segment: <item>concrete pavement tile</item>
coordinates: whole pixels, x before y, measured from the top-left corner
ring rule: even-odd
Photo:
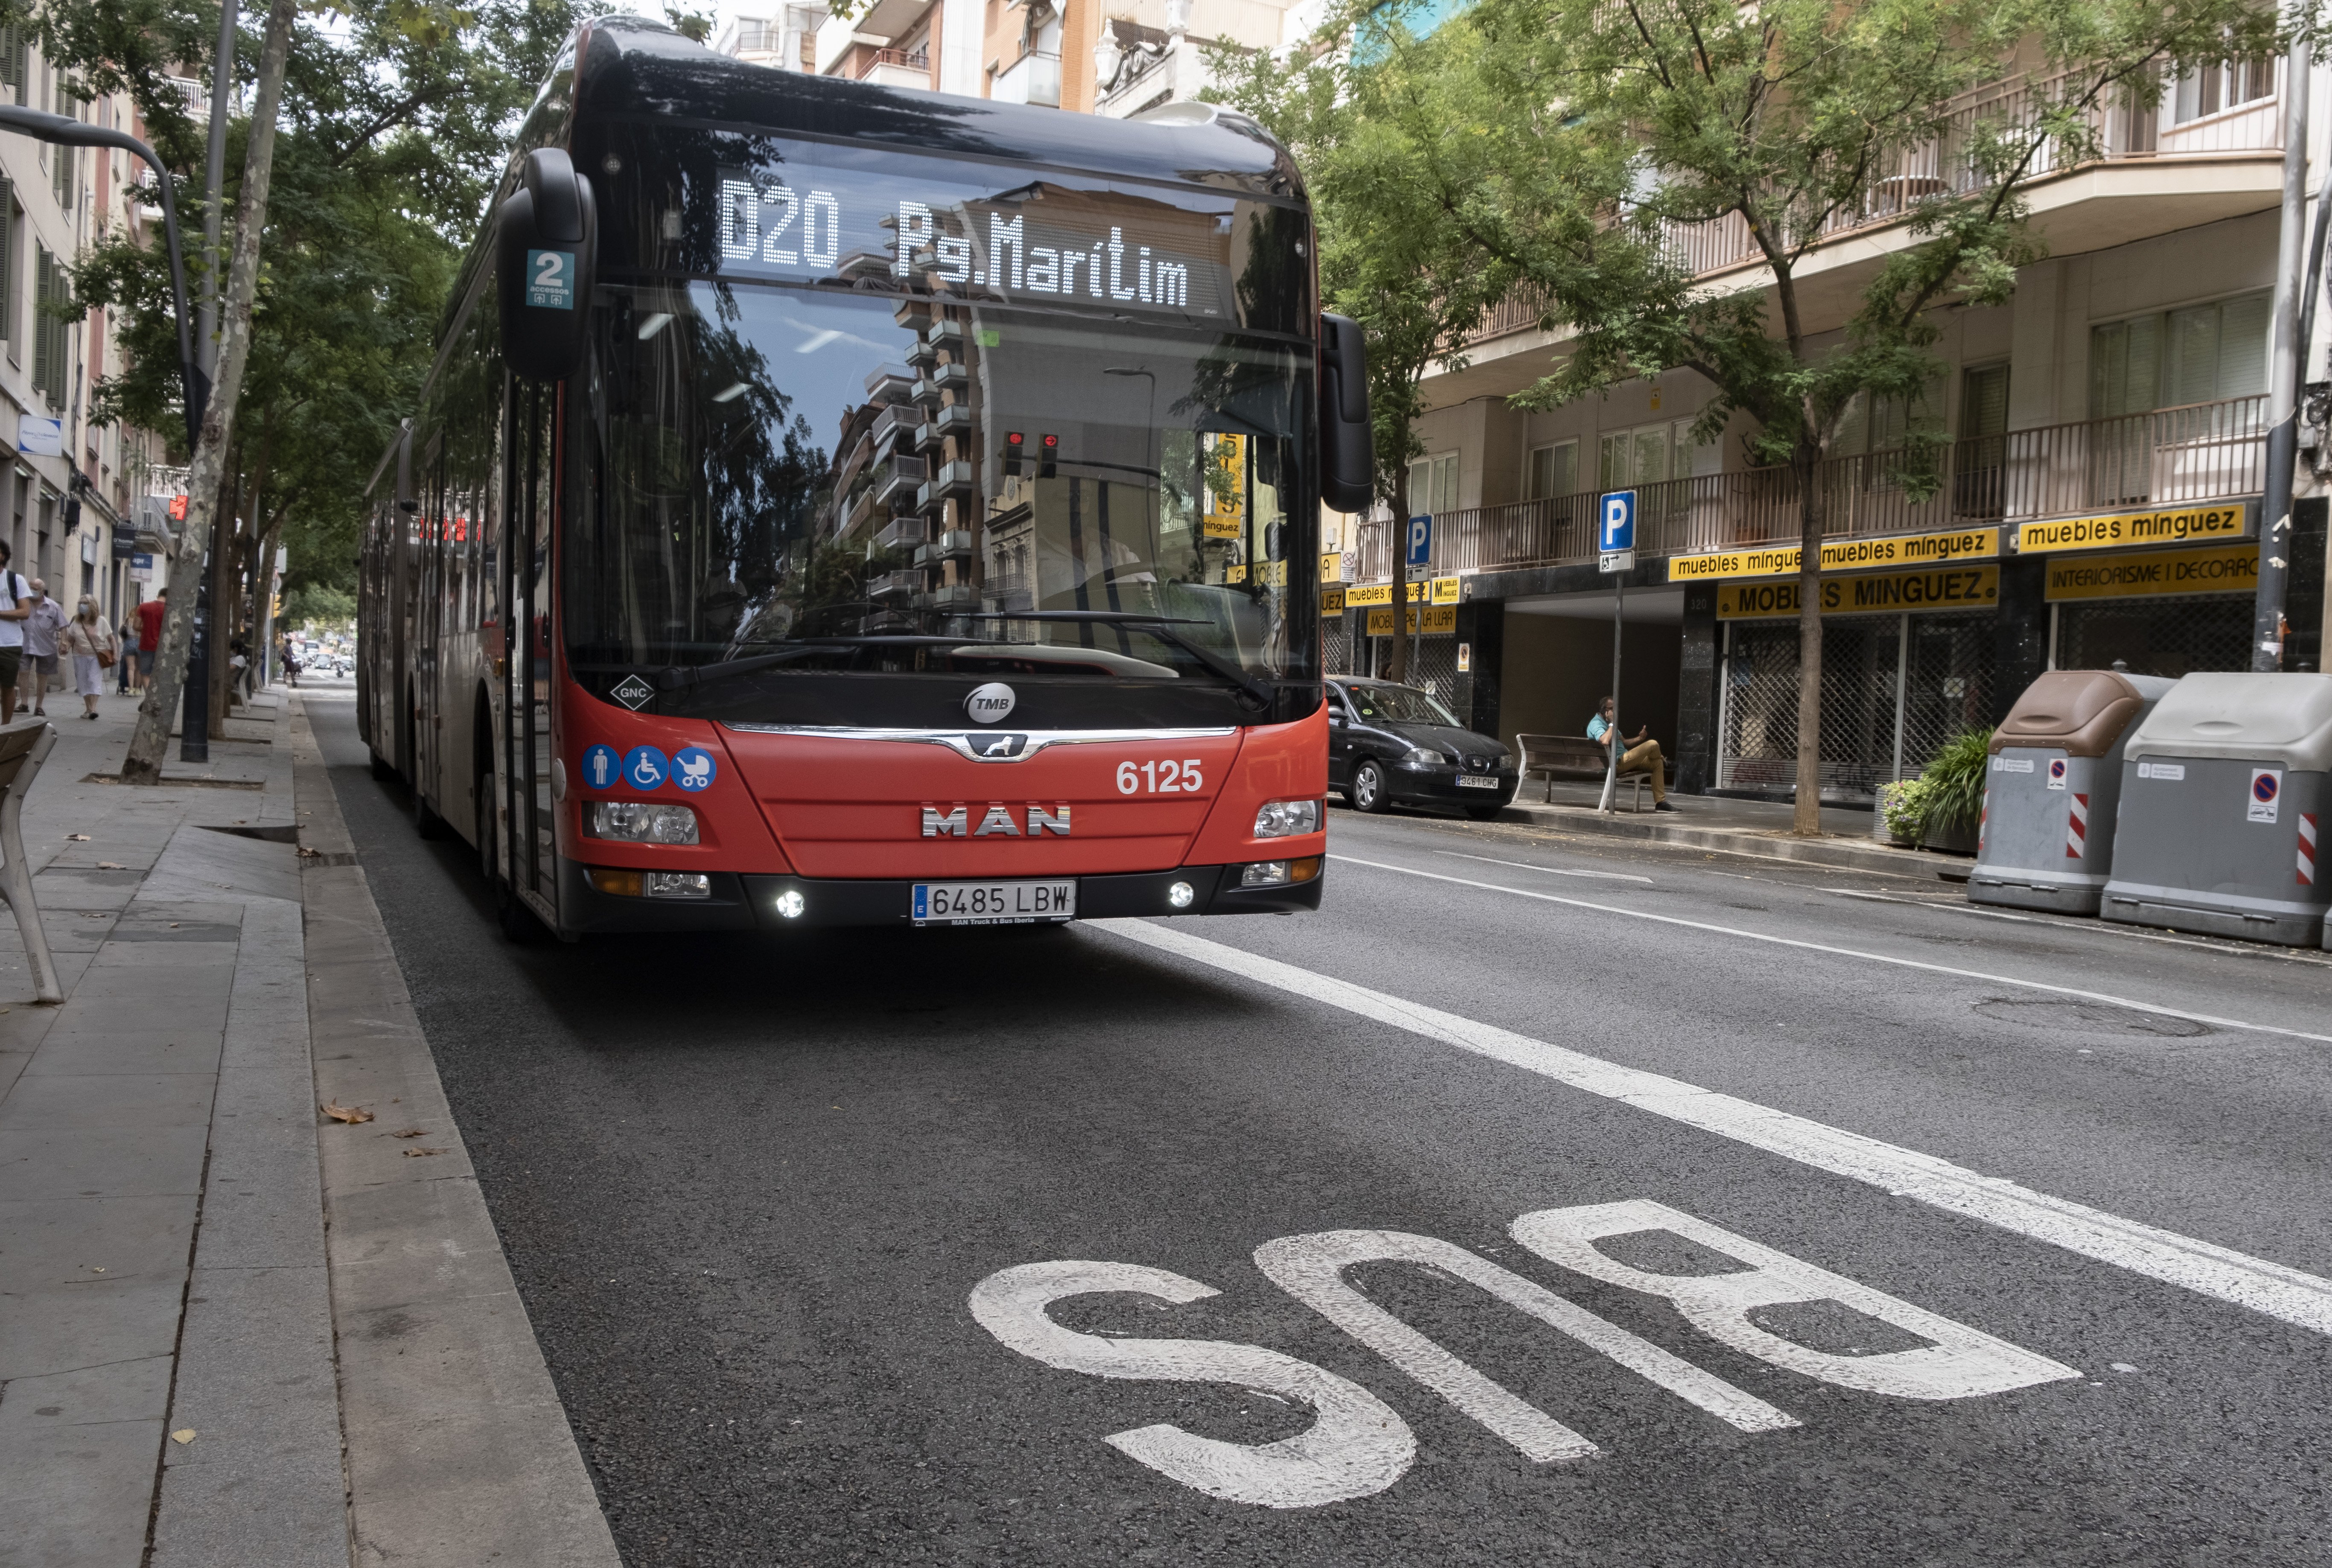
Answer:
[[[193,1074],[207,1076],[216,1073],[225,1033],[215,1023],[205,1028],[191,1022],[167,1035],[127,1036],[100,1029],[82,1030],[65,1026],[53,1033],[25,1069],[24,1077],[158,1074]]]
[[[72,1076],[32,1074],[20,1080],[0,1103],[0,1132],[53,1130],[60,1131],[207,1126],[212,1116],[213,1080],[202,1074]]]
[[[358,1561],[364,1563],[523,1562],[534,1568],[597,1568],[618,1561],[605,1519],[589,1487],[576,1487],[566,1471],[574,1466],[571,1445],[563,1458],[530,1431],[523,1446],[511,1443],[508,1423],[437,1419],[368,1432],[367,1442],[350,1441],[351,1523]],[[556,1408],[525,1414],[527,1422],[557,1422],[564,1436],[565,1416]]]
[[[0,1097],[4,1097],[10,1092],[17,1079],[32,1058],[33,1051],[0,1048]]]
[[[232,1457],[196,1463],[173,1463],[164,1472],[158,1506],[151,1568],[346,1568],[349,1561],[349,1522],[343,1474],[336,1433],[330,1448],[297,1454]],[[165,1444],[183,1456],[207,1444],[207,1435],[185,1448]]]
[[[339,1429],[328,1269],[320,1257],[305,1267],[241,1269],[196,1267],[189,1279],[186,1315],[180,1333],[178,1374],[169,1410],[173,1429],[192,1426],[211,1440],[198,1452],[191,1448],[165,1453],[166,1466],[339,1451]]]
[[[0,1132],[0,1199],[18,1200],[90,1196],[138,1196],[198,1192],[209,1129],[206,1125],[132,1130]]]
[[[176,1342],[185,1288],[183,1265],[178,1270],[81,1286],[61,1285],[22,1290],[13,1287],[0,1298],[0,1380],[53,1374],[82,1367],[95,1367],[169,1354]]]
[[[315,1145],[314,1113],[302,1086],[295,1116],[255,1127],[215,1122],[204,1202],[200,1259],[206,1267],[247,1267],[298,1266],[322,1256],[323,1214]]]
[[[164,1437],[159,1416],[143,1420],[52,1427],[46,1429],[0,1434],[0,1473],[9,1479],[0,1490],[0,1568],[140,1568],[155,1477],[156,1452]]]
[[[544,1420],[565,1420],[562,1409],[543,1371],[530,1323],[515,1290],[471,1298],[417,1300],[366,1311],[349,1311],[335,1276],[336,1320],[339,1324],[344,1424],[353,1446],[360,1431],[376,1438],[384,1427],[407,1428],[431,1422],[527,1426]]]
[[[472,1179],[357,1188],[337,1193],[331,1200],[330,1235],[334,1257],[336,1307],[344,1314],[386,1309],[422,1299],[459,1299],[495,1296],[510,1288],[511,1276],[496,1235]]]
[[[50,1431],[59,1427],[161,1418],[167,1413],[171,1387],[172,1357],[158,1355],[44,1375],[18,1377],[0,1388],[0,1436]]]

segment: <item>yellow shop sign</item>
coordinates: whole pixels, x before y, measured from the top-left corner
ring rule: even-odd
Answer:
[[[2049,563],[2045,596],[2050,601],[2165,595],[2228,592],[2253,593],[2257,586],[2259,546],[2249,543],[2234,546],[2069,558]]]
[[[1408,630],[1412,635],[1440,635],[1454,634],[1456,624],[1456,606],[1428,606],[1421,610],[1413,607],[1408,610]],[[1390,636],[1393,632],[1392,607],[1389,606],[1370,610],[1367,618],[1367,635],[1373,636]],[[1423,617],[1421,630],[1419,623],[1420,612]]]
[[[2205,506],[2174,508],[2021,523],[2016,536],[2019,554],[2205,540],[2230,540],[2248,537],[2252,531],[2253,503],[2239,502]]]
[[[1848,615],[1994,607],[1998,601],[1999,569],[1995,564],[1922,571],[1824,577],[1821,583],[1822,614]],[[1718,586],[1716,613],[1719,619],[1756,619],[1794,617],[1800,613],[1800,584],[1793,578],[1730,582]]]
[[[2001,531],[1996,526],[1909,535],[1830,540],[1821,549],[1822,571],[1936,564],[1957,560],[1995,558],[2000,554]],[[1668,580],[1671,582],[1795,575],[1800,569],[1800,547],[1789,544],[1670,557]]]

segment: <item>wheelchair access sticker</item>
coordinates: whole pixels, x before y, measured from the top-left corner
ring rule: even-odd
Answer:
[[[2253,769],[2248,804],[2248,821],[2272,824],[2277,822],[2282,773],[2280,770]]]

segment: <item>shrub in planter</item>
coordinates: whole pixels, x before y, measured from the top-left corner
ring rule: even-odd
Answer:
[[[1987,729],[1966,731],[1946,741],[1924,768],[1919,781],[1919,840],[1925,846],[1972,854],[1976,848],[1993,730]]]
[[[1920,837],[1925,785],[1921,779],[1893,780],[1878,786],[1874,837],[1884,842],[1905,846],[1916,846]]]

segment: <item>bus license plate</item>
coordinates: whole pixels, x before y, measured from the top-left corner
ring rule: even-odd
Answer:
[[[1456,781],[1460,788],[1497,789],[1501,787],[1501,780],[1494,776],[1459,775]]]
[[[916,883],[912,889],[912,920],[916,923],[972,924],[1017,923],[1071,920],[1076,915],[1076,883],[1073,880],[1048,881]]]

